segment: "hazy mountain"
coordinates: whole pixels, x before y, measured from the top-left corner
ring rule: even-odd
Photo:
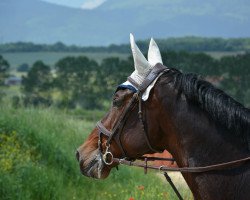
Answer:
[[[99,7],[92,10],[88,10],[76,9],[57,5],[38,0],[0,0],[0,42],[23,41],[30,41],[38,43],[53,43],[59,41],[69,44],[92,45],[106,45],[112,43],[119,43],[128,42],[129,33],[133,32],[138,40],[150,37],[164,38],[170,36],[184,36],[188,35],[205,36],[234,37],[245,37],[250,36],[250,0],[209,0],[205,1],[195,0],[136,0],[108,0]]]

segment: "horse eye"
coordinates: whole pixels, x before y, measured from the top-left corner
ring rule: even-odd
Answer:
[[[115,95],[113,98],[113,106],[118,107],[122,106],[124,98],[124,96],[120,96],[116,94]]]
[[[113,106],[118,107],[122,106],[123,102],[123,98],[117,99],[119,98],[114,98],[113,101]]]

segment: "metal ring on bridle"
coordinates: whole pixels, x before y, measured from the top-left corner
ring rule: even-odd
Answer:
[[[103,162],[107,165],[111,165],[113,162],[113,155],[110,151],[106,151],[103,156]]]

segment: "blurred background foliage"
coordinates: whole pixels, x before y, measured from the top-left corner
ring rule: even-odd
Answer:
[[[0,55],[0,82],[3,88],[1,97],[4,97],[4,79],[12,72],[22,76],[22,80],[20,90],[17,95],[12,95],[12,101],[14,106],[37,106],[41,105],[46,106],[55,106],[59,108],[74,109],[78,108],[89,109],[106,109],[109,105],[109,101],[118,84],[124,82],[129,74],[133,71],[133,61],[129,54],[120,54],[123,56],[113,56],[112,53],[101,59],[95,58],[95,52],[90,58],[84,55],[70,56],[62,57],[50,65],[41,60],[36,61],[31,65],[24,63],[19,64],[16,68],[9,70],[10,66],[9,61]],[[163,63],[169,67],[177,68],[185,73],[190,72],[197,73],[220,88],[224,90],[244,105],[249,106],[250,104],[249,90],[250,72],[250,53],[243,48],[231,55],[219,56],[214,53],[206,51],[209,45],[218,48],[218,55],[221,49],[225,51],[233,49],[228,47],[235,42],[233,39],[225,45],[223,39],[217,40],[213,43],[208,43],[206,39],[202,41],[180,39],[185,41],[182,46],[192,50],[205,49],[199,52],[179,50],[179,51],[168,50],[162,52]],[[145,42],[141,42],[140,47],[146,51]],[[66,49],[72,50],[70,46],[62,45],[66,47],[60,50],[62,51]],[[15,50],[20,50],[20,44],[17,42]],[[179,42],[175,41],[176,48],[179,49]],[[105,53],[109,53],[109,46],[106,50],[102,49]],[[242,46],[247,46],[247,41]],[[124,45],[119,45],[122,50]],[[9,50],[6,46],[5,51]],[[24,51],[28,54],[25,47]],[[127,46],[126,51],[130,48]],[[217,47],[214,43],[217,42]]]

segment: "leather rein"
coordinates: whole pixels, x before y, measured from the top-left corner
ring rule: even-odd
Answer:
[[[113,163],[139,167],[144,168],[144,172],[147,173],[147,169],[153,169],[161,171],[185,172],[188,173],[199,173],[220,170],[228,169],[232,168],[237,167],[250,160],[250,156],[245,158],[227,162],[199,167],[181,167],[183,168],[176,167],[158,166],[148,165],[148,161],[161,160],[170,161],[174,162],[175,160],[172,158],[146,157],[146,156],[134,159],[127,158],[126,153],[121,143],[120,137],[123,129],[125,125],[130,112],[134,108],[138,102],[139,112],[138,110],[138,115],[140,122],[142,131],[144,132],[145,139],[149,148],[154,152],[162,152],[155,149],[151,146],[147,131],[145,129],[142,112],[142,94],[153,81],[160,75],[171,70],[159,63],[155,65],[141,85],[137,85],[129,76],[128,80],[139,89],[134,93],[126,108],[124,110],[119,119],[111,131],[107,130],[101,121],[97,122],[97,127],[99,131],[98,149],[103,161],[107,165],[112,165]],[[110,145],[113,139],[115,140],[122,152],[124,158],[114,158],[110,150]],[[102,135],[108,136],[108,138],[105,144],[105,151],[103,154],[102,143]],[[133,162],[136,160],[144,160],[144,163],[139,163]]]

